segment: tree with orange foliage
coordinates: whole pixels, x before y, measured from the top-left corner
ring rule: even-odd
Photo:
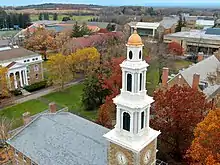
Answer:
[[[220,122],[219,124],[220,118],[220,109],[215,109],[217,110],[211,110],[204,120],[198,124],[194,131],[194,137],[195,137],[187,153],[187,157],[189,158],[190,164],[195,165],[199,164],[212,165],[220,165]]]
[[[188,147],[189,147],[193,137],[193,130],[199,122],[203,120],[205,114],[209,108],[210,104],[206,100],[206,96],[201,92],[197,90],[184,86],[175,85],[169,89],[165,91],[159,90],[154,93],[154,98],[155,102],[153,106],[153,113],[154,118],[152,122],[153,127],[157,130],[161,130],[162,134],[160,137],[165,149],[160,149],[165,151],[174,157],[177,161],[181,161]]]
[[[30,50],[39,52],[43,55],[45,60],[47,59],[47,52],[48,50],[52,50],[56,49],[55,33],[52,31],[47,30],[43,28],[38,28],[30,37],[25,40],[24,45],[25,48]]]
[[[168,48],[170,52],[171,53],[175,55],[183,55],[184,50],[180,44],[176,42],[171,42],[170,44],[169,42]]]

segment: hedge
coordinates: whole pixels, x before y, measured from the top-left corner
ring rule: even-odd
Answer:
[[[26,86],[23,88],[29,92],[31,92],[39,90],[45,88],[47,85],[47,81],[45,80],[46,81],[42,81],[29,85],[30,86]]]

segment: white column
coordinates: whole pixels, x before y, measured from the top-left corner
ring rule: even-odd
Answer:
[[[131,73],[132,77],[132,91],[130,91],[134,93],[135,92],[135,88],[134,90],[135,86],[135,81],[134,83],[135,78],[135,74],[133,73]]]
[[[22,75],[23,83],[24,87],[26,84],[24,72],[24,70],[22,70]]]
[[[8,86],[10,90],[11,88],[11,82],[10,77],[10,73],[8,73],[7,76]]]
[[[16,81],[16,76],[15,72],[13,73],[14,79],[14,84],[16,90],[18,88],[17,79]]]
[[[21,87],[23,87],[22,76],[21,69],[19,72],[19,78]]]
[[[134,118],[134,112],[131,112],[130,121],[131,121],[130,124],[130,131],[133,135],[134,131],[134,126],[133,128],[134,124],[134,120],[133,122]]]
[[[24,80],[25,78],[26,85],[29,85],[27,77],[27,70],[24,70],[24,76],[25,74]]]
[[[116,122],[116,128],[120,129],[121,125],[121,118],[119,117],[121,116],[120,112],[121,114],[120,109],[121,108],[117,107],[117,111]]]
[[[125,76],[125,72],[126,71],[122,70],[122,91],[125,91],[125,87],[126,83],[125,85],[126,82],[125,79],[126,81]]]
[[[155,35],[155,29],[153,29],[153,38]]]

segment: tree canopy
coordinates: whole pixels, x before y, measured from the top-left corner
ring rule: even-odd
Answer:
[[[217,110],[211,110],[202,122],[199,123],[196,127],[194,131],[194,140],[193,140],[190,148],[189,148],[187,157],[189,158],[190,164],[195,165],[199,164],[214,165],[220,165],[220,122],[219,124],[220,118],[220,109],[215,109]]]
[[[155,102],[153,106],[153,112],[154,119],[152,120],[152,124],[154,128],[162,132],[161,138],[162,142],[166,147],[167,152],[171,153],[176,160],[182,160],[183,156],[185,153],[187,148],[189,147],[193,137],[193,130],[198,123],[202,121],[207,111],[211,105],[206,100],[206,96],[201,92],[195,89],[188,87],[175,85],[169,89],[165,91],[159,90],[154,93],[154,98]]]

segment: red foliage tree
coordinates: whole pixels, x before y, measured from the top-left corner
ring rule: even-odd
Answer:
[[[152,122],[153,127],[158,130],[161,130],[162,134],[161,136],[162,144],[164,144],[167,151],[177,160],[181,160],[186,150],[189,146],[192,140],[193,136],[193,130],[198,123],[203,119],[205,114],[211,105],[206,101],[205,95],[201,92],[185,86],[184,87],[176,85],[165,91],[159,90],[154,93],[154,98],[155,102],[153,108],[154,118]]]
[[[125,58],[124,57],[120,57],[118,58],[114,58],[111,60],[103,64],[103,71],[101,75],[99,76],[100,84],[103,84],[103,88],[108,90],[110,93],[111,94],[107,96],[105,100],[105,104],[103,104],[99,110],[99,113],[97,122],[102,125],[105,126],[105,125],[109,125],[108,123],[109,121],[102,118],[104,118],[108,119],[110,115],[111,118],[115,113],[115,106],[113,103],[112,99],[118,95],[122,86],[122,74],[121,69],[119,64],[121,64]],[[105,112],[108,111],[108,113]]]
[[[106,104],[101,105],[101,106],[98,112],[98,118],[97,123],[107,128],[112,128],[112,127],[111,113],[110,112],[113,107],[114,109],[113,105],[109,104],[106,103]]]
[[[188,151],[187,156],[190,160],[190,164],[194,165],[201,164],[220,165],[220,122],[219,124],[220,118],[220,109],[215,109],[217,110],[211,110],[204,120],[198,124],[194,131],[194,137],[195,137]]]
[[[170,53],[174,54],[175,55],[182,55],[184,51],[184,50],[180,44],[176,42],[171,42],[170,44],[169,42],[168,48]]]

